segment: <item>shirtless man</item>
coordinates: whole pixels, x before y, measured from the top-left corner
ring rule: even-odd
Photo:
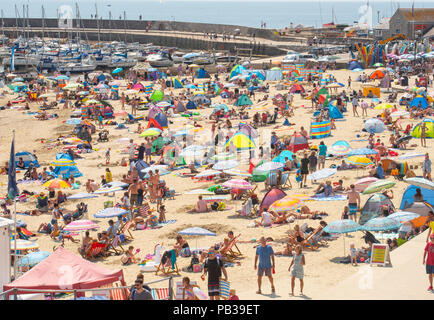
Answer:
[[[138,191],[140,187],[141,184],[139,183],[137,179],[134,179],[132,184],[129,186],[128,191],[130,198],[130,202],[133,207],[138,204],[137,200],[138,195]]]
[[[355,188],[354,184],[351,184],[350,189],[347,193],[349,212],[349,218],[355,221],[357,217],[356,216],[357,210],[361,209],[360,208],[360,197],[359,193],[355,190]]]

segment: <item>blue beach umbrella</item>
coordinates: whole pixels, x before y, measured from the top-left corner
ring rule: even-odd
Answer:
[[[67,119],[65,122],[65,124],[72,125],[79,125],[81,123],[81,119],[79,118],[69,118],[71,119]]]
[[[117,68],[111,72],[113,73],[111,74],[116,74],[122,72],[123,70],[123,68]]]
[[[84,192],[80,193],[77,193],[67,197],[68,200],[74,200],[85,199],[96,198],[99,196],[90,193]]]
[[[361,226],[354,221],[349,219],[344,219],[342,220],[337,220],[330,223],[323,229],[325,233],[326,232],[329,233],[342,234],[354,232],[361,230]],[[345,237],[343,237],[344,247],[344,256],[345,254]]]
[[[228,170],[237,167],[239,164],[240,163],[236,160],[222,160],[224,161],[220,161],[215,164],[214,164],[212,168],[215,170]]]
[[[401,225],[402,224],[398,221],[392,218],[388,217],[378,217],[372,219],[365,223],[362,227],[363,230],[368,231],[386,231],[398,229]]]
[[[395,220],[401,223],[404,222],[406,222],[415,219],[419,217],[419,214],[411,212],[401,211],[397,211],[387,217]]]
[[[349,152],[348,156],[363,155],[369,155],[378,154],[378,152],[372,149],[368,148],[361,148],[357,149],[354,149]]]
[[[24,267],[29,266],[27,267],[32,267],[36,265],[40,262],[47,258],[51,253],[47,251],[35,251],[37,252],[32,252],[22,257],[18,260],[17,265],[20,267]]]
[[[95,214],[94,215],[95,218],[110,218],[120,216],[128,213],[128,211],[124,209],[115,207],[109,207],[111,208],[106,208],[99,211]]]
[[[192,227],[185,229],[178,232],[178,234],[185,235],[194,236],[192,235],[199,236],[216,236],[216,234],[206,229],[199,227]]]
[[[55,80],[69,80],[69,77],[65,75],[60,75],[56,77]]]
[[[337,169],[335,168],[326,168],[321,170],[320,170],[308,175],[307,178],[307,179],[312,180],[318,180],[327,178],[337,173]]]

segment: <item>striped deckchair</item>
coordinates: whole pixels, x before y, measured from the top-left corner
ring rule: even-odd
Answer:
[[[230,282],[224,280],[220,280],[220,297],[226,300],[229,299],[230,283]]]
[[[97,242],[93,242],[90,247],[86,254],[86,258],[91,260],[95,258],[101,254],[106,248],[106,244],[104,244]]]
[[[110,290],[110,300],[128,300],[129,294],[129,290],[125,288],[124,289],[120,288],[116,289]]]
[[[275,171],[271,171],[268,176],[266,181],[265,184],[267,188],[267,189],[271,189],[272,187],[277,185],[277,172]]]
[[[153,288],[151,291],[151,295],[152,293],[153,300],[169,300],[169,289],[167,288]]]

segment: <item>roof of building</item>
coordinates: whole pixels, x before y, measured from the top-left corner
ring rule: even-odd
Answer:
[[[381,29],[388,30],[389,28],[389,26],[390,18],[382,18],[378,24],[374,26],[373,30],[374,29]]]
[[[423,38],[434,38],[434,27],[432,27],[424,36],[423,34]]]
[[[433,22],[434,20],[434,8],[414,8],[414,17],[413,19],[412,13],[412,9],[410,8],[401,8],[396,11],[398,11],[403,15],[406,20],[411,21],[413,20],[419,22]]]

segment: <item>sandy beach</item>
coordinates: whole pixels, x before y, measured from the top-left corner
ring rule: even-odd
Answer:
[[[241,217],[235,212],[241,209],[241,201],[225,201],[232,208],[226,211],[190,214],[186,212],[196,205],[197,195],[188,195],[184,193],[194,189],[209,187],[213,182],[198,182],[194,179],[179,177],[173,172],[162,177],[170,188],[176,191],[175,200],[164,200],[167,211],[165,219],[177,221],[154,230],[130,230],[135,239],[123,247],[131,245],[140,249],[139,258],[153,252],[156,244],[161,243],[166,249],[173,246],[177,232],[188,227],[198,226],[216,233],[216,237],[185,237],[191,246],[208,247],[224,239],[231,229],[235,235],[241,234],[240,241],[246,241],[263,236],[274,238],[272,245],[275,251],[282,250],[289,231],[296,224],[317,228],[320,220],[297,220],[293,223],[266,228],[262,227],[249,228],[250,219]],[[304,250],[306,260],[304,296],[290,297],[290,274],[287,269],[293,258],[277,256],[274,276],[277,293],[272,296],[268,280],[264,278],[262,294],[256,294],[257,284],[254,266],[255,249],[253,243],[243,243],[237,244],[244,256],[233,266],[227,268],[228,278],[240,299],[324,299],[328,297],[326,293],[344,280],[355,275],[363,265],[340,264],[338,259],[348,255],[348,244],[353,241],[357,249],[365,245],[362,231],[348,234],[345,240],[347,245],[345,253],[342,236],[315,251]],[[15,151],[27,151],[36,153],[41,167],[47,167],[54,159],[60,148],[47,148],[51,140],[71,133],[73,127],[62,123],[71,115],[72,109],[63,109],[63,104],[59,104],[60,109],[49,111],[57,113],[59,117],[53,120],[40,121],[20,110],[0,110],[1,133],[0,138],[0,166],[8,161],[13,130],[15,130]],[[136,144],[145,140],[137,135],[137,124],[127,124],[128,130],[116,130],[113,125],[104,127],[109,131],[109,142],[97,142],[97,134],[93,135],[92,146],[97,151],[83,155],[84,159],[76,160],[77,166],[84,176],[77,179],[83,185],[77,190],[65,190],[67,194],[86,191],[84,185],[88,178],[98,182],[105,171],[105,152],[111,147],[111,163],[108,167],[112,170],[114,180],[121,180],[127,169],[116,164],[129,155],[120,153],[128,145],[115,142],[121,138],[132,138]],[[322,140],[328,146],[339,140],[347,140],[353,148],[367,147],[367,141],[356,141],[368,138],[368,132],[361,132],[364,120],[377,116],[382,110],[368,109],[368,117],[353,117],[351,110],[351,103],[347,103],[348,110],[341,121],[336,121],[336,128],[330,137],[309,141],[311,145],[318,145]],[[308,130],[313,112],[308,101],[296,94],[293,104],[295,115],[289,119],[294,125],[283,134],[290,135],[302,126]],[[328,215],[324,219],[327,223],[340,219],[347,201],[306,201],[306,205],[312,210],[326,211]],[[122,268],[128,284],[133,283],[139,271],[139,265],[122,266],[119,255],[96,259],[96,263],[111,269]],[[108,219],[96,219],[92,216],[103,207],[104,201],[113,201],[113,197],[100,196],[95,199],[82,200],[88,205],[87,218],[96,222],[100,227],[98,232],[108,229]],[[330,180],[334,182],[343,179],[345,188],[368,174],[368,169],[362,169],[339,171]],[[26,222],[29,230],[35,233],[40,224],[51,222],[51,213],[38,216],[19,215],[18,218]],[[427,139],[427,146],[422,148],[419,139],[411,139],[408,150],[401,150],[399,154],[428,152],[433,157],[433,139]],[[312,195],[319,184],[308,180],[307,188],[300,189],[295,180],[295,174],[290,175],[293,188],[285,190],[288,195],[304,193]],[[348,70],[329,71],[340,82],[346,84],[350,75],[353,80],[351,89],[360,90],[362,83],[355,81],[356,74]],[[406,290],[412,293],[405,298],[412,299],[432,299],[433,295],[426,294],[426,288],[408,284]],[[54,241],[47,235],[37,233],[37,239],[41,250],[53,251],[60,243]],[[391,178],[397,184],[393,187],[394,197],[391,202],[399,209],[401,195],[409,184]],[[175,282],[181,281],[183,276],[188,276],[205,290],[207,282],[200,279],[200,273],[181,272],[181,276],[175,277]],[[39,182],[17,184],[21,191],[26,190],[34,192],[47,191]],[[208,118],[213,108],[197,110],[200,114],[198,123],[207,129],[211,126]],[[193,121],[181,117],[174,117],[168,128],[182,128]],[[31,199],[24,203],[17,203],[17,212],[34,209],[36,200]],[[266,137],[266,132],[283,123],[284,118],[279,117],[276,124],[258,128],[260,135]],[[0,97],[0,105],[5,105],[17,95],[3,88],[7,93]],[[416,175],[422,176],[421,166],[423,157],[408,160],[409,165],[417,165]],[[0,193],[7,194],[8,175],[0,175]],[[270,81],[269,97],[286,92],[276,90],[276,81]],[[64,246],[76,254],[80,244],[66,241]],[[191,258],[178,257],[178,265],[180,269],[187,267]],[[68,200],[62,207],[72,211],[80,201]],[[390,131],[386,131],[375,136],[388,145]],[[260,201],[266,192],[264,183],[256,183]],[[163,278],[152,273],[143,273],[145,282]],[[325,165],[327,169],[333,164],[340,165],[341,159],[327,159]],[[408,124],[414,125],[421,121],[405,118],[402,122],[403,129]],[[248,170],[248,159],[242,159],[238,169]],[[110,101],[116,112],[121,110],[120,100]],[[225,99],[218,96],[211,103],[228,103]],[[38,111],[40,106],[36,103],[30,103],[30,111]],[[421,258],[423,249],[421,244],[414,249]],[[361,195],[361,206],[365,203],[370,195]],[[197,137],[199,142],[210,140],[209,136]],[[254,102],[263,97],[264,93],[256,93]],[[380,100],[386,101],[388,93],[382,92]],[[385,290],[385,296],[378,295],[378,299],[390,299]],[[147,111],[138,111],[137,115],[147,116]],[[185,89],[173,89],[175,96]],[[121,91],[126,90],[126,82],[122,81]],[[235,127],[241,120],[235,119],[231,121]],[[365,69],[364,73],[369,74],[376,69]],[[411,87],[414,83],[414,76],[408,81]],[[21,179],[24,171],[20,171],[16,178]],[[116,193],[116,201],[120,199],[121,193]],[[263,146],[268,145],[270,141],[262,141]],[[175,173],[189,172],[187,168]],[[419,260],[408,262],[420,265]],[[352,292],[345,292],[351,300]],[[97,231],[90,234],[95,238]],[[131,108],[127,105],[126,109],[129,113]],[[387,285],[393,285],[389,279]],[[249,111],[250,117],[255,112]],[[145,126],[148,121],[141,121]],[[402,272],[413,272],[407,269]],[[150,82],[142,82],[145,86]]]

